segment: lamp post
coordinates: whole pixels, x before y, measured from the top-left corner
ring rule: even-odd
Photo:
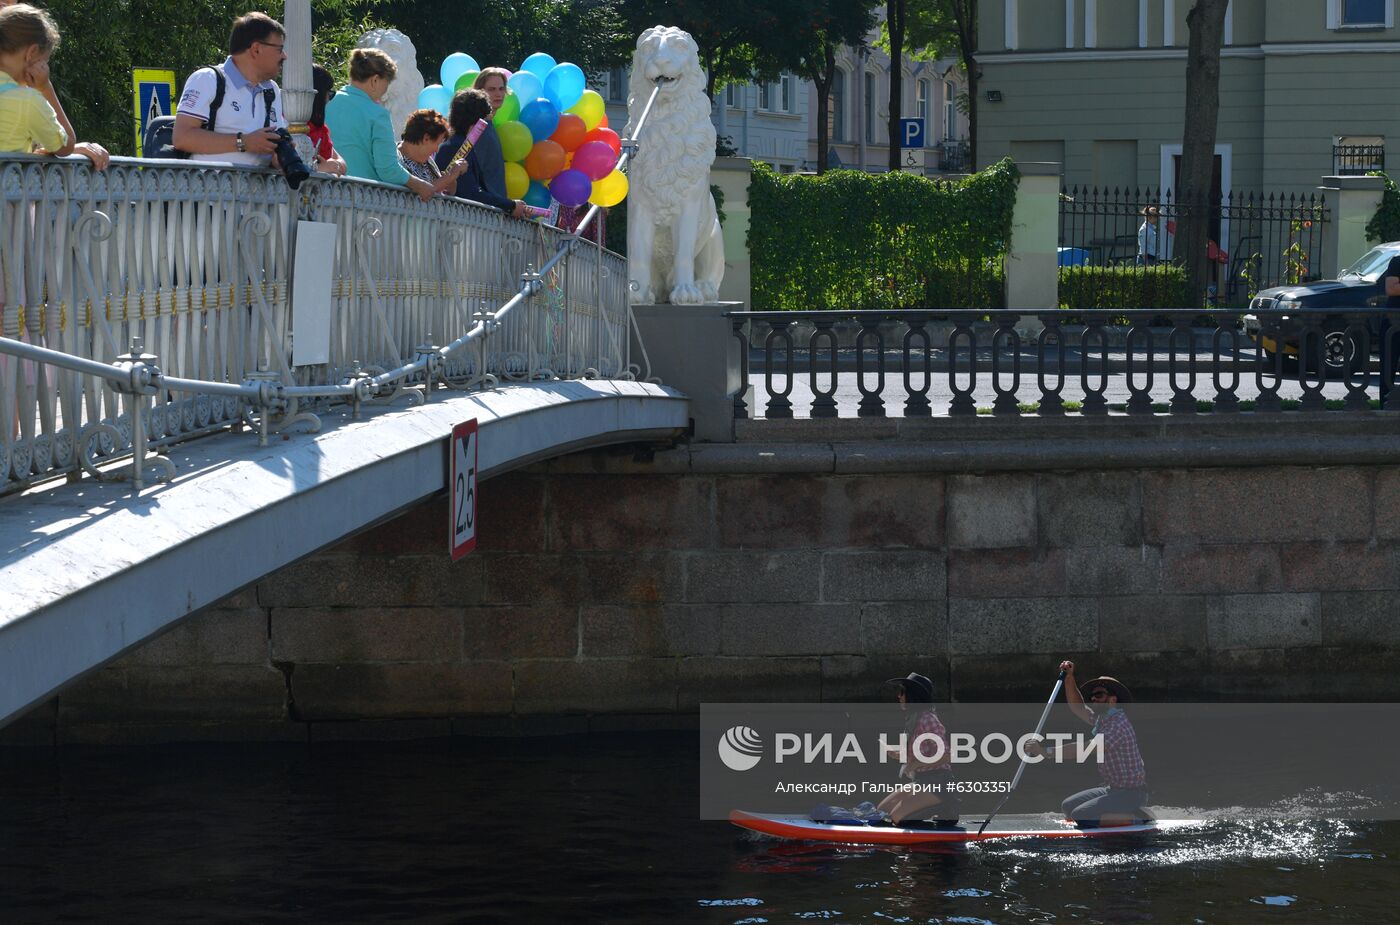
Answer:
[[[299,154],[308,165],[313,164],[314,146],[306,133],[314,99],[314,86],[312,76],[312,29],[310,0],[285,0],[283,24],[286,34],[286,59],[283,69],[283,99],[284,113]]]

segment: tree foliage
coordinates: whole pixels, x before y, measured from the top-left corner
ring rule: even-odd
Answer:
[[[976,59],[977,41],[977,0],[905,0],[907,5],[903,47],[911,56],[928,60],[956,56],[966,74],[968,88],[964,108],[969,120],[969,161],[974,170],[977,163],[976,133],[978,105],[978,83],[980,75]]]
[[[874,174],[850,170],[832,170],[821,176],[780,175],[766,165],[756,163],[749,198],[751,217],[748,239],[751,257],[753,306],[755,310],[946,308],[995,308],[1003,305],[1004,259],[1010,243],[1012,216],[1019,176],[1010,159],[959,182],[939,181],[901,172]]]
[[[825,172],[829,154],[830,136],[830,94],[835,78],[835,52],[839,46],[861,46],[876,20],[874,12],[876,0],[813,0],[807,6],[809,19],[801,26],[803,38],[801,56],[795,71],[813,82],[817,97],[816,127],[817,131],[817,173]]]
[[[219,63],[226,57],[231,20],[244,13],[258,9],[280,18],[283,0],[38,0],[57,21],[64,40],[53,61],[54,80],[64,106],[80,138],[101,143],[117,154],[134,155],[134,114],[131,70],[136,67],[173,69],[179,84],[198,67]],[[344,57],[360,33],[372,25],[379,0],[317,0],[313,4],[314,52],[321,63],[337,65],[332,70],[343,70]]]

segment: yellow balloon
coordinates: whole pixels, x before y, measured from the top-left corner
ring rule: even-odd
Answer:
[[[529,187],[530,179],[526,170],[521,164],[508,161],[505,165],[505,177],[506,193],[508,198],[518,200],[523,198]]]
[[[626,197],[629,187],[627,176],[618,170],[614,170],[601,180],[593,182],[592,192],[589,202],[600,207],[609,208],[618,204]]]
[[[592,90],[585,90],[580,99],[566,111],[583,119],[586,129],[590,132],[600,124],[605,114],[605,104],[602,97],[596,92]]]

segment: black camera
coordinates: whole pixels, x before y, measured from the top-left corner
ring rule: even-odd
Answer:
[[[275,153],[282,173],[290,189],[295,190],[310,176],[311,171],[297,152],[290,133],[284,128],[276,128],[278,139],[276,144]]]

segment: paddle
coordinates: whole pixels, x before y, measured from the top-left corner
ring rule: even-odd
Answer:
[[[1018,785],[1026,766],[1026,758],[1023,756],[1012,782],[1010,788],[994,810],[982,824],[977,833],[980,836],[1007,801]],[[1066,678],[1066,671],[1062,669],[1059,673],[1057,680],[1043,712],[1035,729],[1034,735],[1040,735]]]

